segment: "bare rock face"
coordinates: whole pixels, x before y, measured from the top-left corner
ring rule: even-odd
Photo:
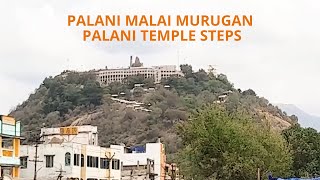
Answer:
[[[288,128],[294,123],[288,118],[283,118],[283,117],[271,114],[271,113],[260,110],[256,110],[258,114],[262,117],[261,121],[268,125],[271,128],[276,131],[280,131],[279,132]]]
[[[64,142],[64,141],[63,137],[62,139],[55,137],[54,137],[50,140],[49,144],[60,144]]]
[[[73,123],[72,121],[71,126],[75,126],[86,125],[91,124],[91,122],[92,120],[97,118],[102,112],[93,112],[95,113],[88,114],[78,117],[74,118]]]

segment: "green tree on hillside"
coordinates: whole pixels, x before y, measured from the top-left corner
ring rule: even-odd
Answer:
[[[121,92],[125,92],[127,89],[126,85],[123,85],[122,83],[115,81],[116,82],[111,82],[107,87],[106,89],[108,94],[114,95],[112,94],[120,94]]]
[[[182,73],[183,73],[185,78],[190,78],[194,77],[193,74],[192,66],[187,64],[182,64],[181,66],[180,64],[180,69]]]
[[[241,93],[245,96],[251,95],[252,96],[256,96],[256,93],[251,89],[249,89],[244,91]]]
[[[53,78],[53,77],[46,78],[39,89],[46,88],[47,91],[43,101],[44,106],[42,112],[46,115],[52,112],[58,111],[62,115],[67,114],[70,110],[72,111],[75,107],[80,106],[85,106],[89,107],[91,105],[96,106],[101,105],[102,101],[103,91],[99,84],[96,80],[94,75],[89,73],[87,74],[83,74],[72,72],[65,77],[59,76]]]
[[[244,114],[239,112],[231,114],[226,111],[224,107],[212,105],[208,107],[196,114],[186,123],[180,126],[179,133],[183,143],[184,147],[179,156],[180,165],[184,175],[189,179],[200,180],[206,179],[217,180],[241,180],[256,179],[257,168],[261,169],[264,178],[269,171],[276,175],[286,176],[290,174],[290,170],[292,162],[289,150],[284,140],[280,135],[263,128],[252,122],[251,118]]]
[[[284,137],[290,145],[291,149],[292,148],[294,164],[293,162],[293,168],[295,176],[300,177],[311,177],[320,175],[320,135],[315,129],[309,128],[303,128],[298,125],[295,125],[288,129],[283,132]]]
[[[80,100],[81,104],[87,106],[92,105],[96,106],[101,105],[102,102],[103,90],[100,86],[98,82],[94,81],[88,81],[83,87],[81,91],[82,96]]]

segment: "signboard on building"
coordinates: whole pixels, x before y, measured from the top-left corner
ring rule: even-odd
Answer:
[[[2,152],[3,156],[10,157],[14,156],[13,155],[13,151],[11,150],[3,150]]]
[[[60,130],[60,134],[65,135],[77,135],[78,133],[78,128],[76,127],[61,127]]]

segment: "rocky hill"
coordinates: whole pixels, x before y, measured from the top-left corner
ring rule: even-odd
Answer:
[[[166,145],[167,153],[174,154],[180,147],[180,141],[177,135],[176,125],[187,120],[191,114],[207,104],[216,103],[226,106],[226,109],[231,113],[235,111],[245,111],[251,114],[257,123],[279,131],[287,128],[293,124],[297,123],[297,118],[294,116],[288,116],[279,109],[271,104],[264,98],[258,97],[254,91],[250,89],[243,91],[234,87],[223,74],[216,75],[200,70],[195,73],[190,65],[182,65],[181,69],[185,77],[171,77],[162,81],[161,84],[154,85],[152,79],[144,79],[139,76],[132,76],[125,80],[125,83],[112,83],[106,87],[101,87],[93,74],[72,72],[66,75],[46,78],[43,82],[27,100],[18,106],[11,113],[16,119],[21,121],[23,125],[23,133],[26,138],[25,143],[29,143],[37,134],[42,126],[50,127],[59,126],[89,124],[98,126],[100,144],[104,146],[111,144],[116,144],[123,143],[129,146],[131,145],[154,141],[160,136]],[[135,84],[145,84],[141,87],[135,87]]]
[[[278,107],[284,111],[289,115],[296,115],[299,119],[299,124],[303,127],[310,127],[315,129],[318,131],[320,131],[320,117],[308,114],[298,107],[292,104],[276,104]]]

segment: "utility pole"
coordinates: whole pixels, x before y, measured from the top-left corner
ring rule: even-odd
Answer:
[[[180,170],[177,164],[176,169],[176,174],[178,174],[178,176],[176,178],[179,180],[180,180],[180,175],[181,177],[180,172]]]
[[[147,161],[147,180],[155,180],[154,167],[154,160],[148,158]]]
[[[59,172],[59,174],[57,178],[57,180],[61,180],[63,176],[62,175],[63,172],[67,172],[65,171],[63,171],[62,168],[62,166],[59,171],[55,171],[58,172]]]
[[[44,141],[40,141],[40,140],[42,136],[40,136],[40,138],[39,136],[35,142],[36,143],[35,148],[35,155],[34,160],[29,160],[30,162],[34,162],[34,179],[32,180],[37,180],[37,163],[40,162],[44,162],[37,159],[39,158],[38,155],[38,148],[40,143]]]
[[[147,173],[146,177],[147,175],[146,179],[149,180],[150,180],[150,176],[151,170],[150,171],[151,167],[150,168],[151,164],[150,159],[147,158]]]
[[[173,163],[171,165],[171,171],[172,173],[171,180],[176,180],[175,173],[175,167]]]
[[[105,155],[109,163],[109,165],[108,172],[109,170],[108,176],[108,180],[111,180],[111,162],[114,156],[115,156],[115,152],[111,157],[111,153],[109,152],[108,151]]]
[[[130,180],[133,180],[133,170],[131,170],[130,175]]]
[[[257,176],[257,180],[260,180],[260,168],[258,168]]]

